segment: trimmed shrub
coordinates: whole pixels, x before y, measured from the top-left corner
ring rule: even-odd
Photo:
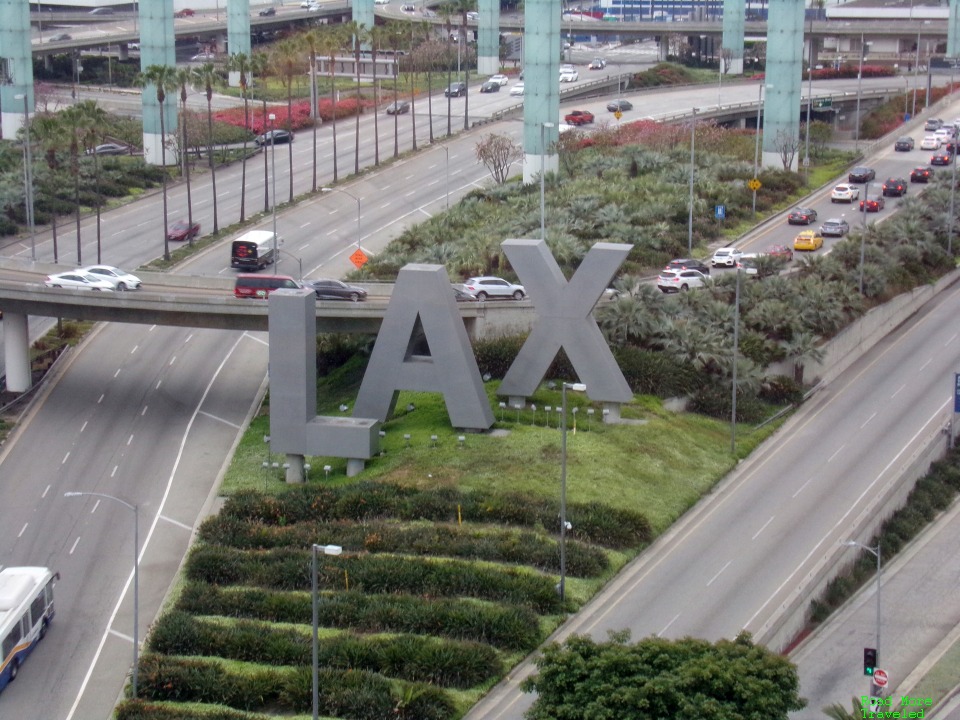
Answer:
[[[450,599],[425,598],[402,595],[369,596],[354,592],[326,592],[319,608],[318,622],[324,627],[347,629],[371,633],[382,632],[417,633],[478,642],[509,650],[532,650],[542,639],[536,614],[525,608],[492,604],[462,598]],[[175,605],[180,610],[197,615],[215,615],[263,620],[274,622],[306,624],[311,621],[312,604],[309,593],[271,591],[258,588],[223,588],[198,582],[188,582]]]

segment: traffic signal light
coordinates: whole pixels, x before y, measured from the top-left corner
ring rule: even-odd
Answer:
[[[873,648],[864,648],[863,657],[864,675],[868,676],[872,676],[877,666],[878,660],[877,650]]]

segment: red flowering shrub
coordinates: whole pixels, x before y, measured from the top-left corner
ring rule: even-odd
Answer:
[[[274,127],[298,130],[311,126],[309,101],[299,100],[293,103],[289,112],[286,104],[279,105],[275,104],[267,106],[267,115],[272,113],[276,116]],[[341,99],[335,107],[328,97],[318,101],[318,113],[322,121],[332,120],[335,112],[337,119],[357,115],[358,102],[355,97]],[[251,132],[258,135],[269,129],[270,122],[264,115],[262,104],[252,100],[249,104],[249,128]],[[236,107],[215,112],[213,118],[218,121],[244,128],[244,107]],[[359,105],[361,113],[364,109],[375,105],[372,101],[361,98]]]

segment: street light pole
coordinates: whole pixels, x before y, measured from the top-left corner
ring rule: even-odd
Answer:
[[[30,123],[28,103],[28,97],[25,93],[15,95],[15,100],[23,99],[24,115],[24,131],[25,135],[24,150],[24,171],[25,193],[26,217],[30,234],[31,261],[36,263],[34,204],[34,198],[30,128]]]
[[[101,498],[117,502],[134,512],[134,607],[133,630],[133,658],[132,681],[132,696],[135,700],[138,696],[138,673],[139,639],[138,631],[139,623],[139,553],[138,506],[111,495],[94,492],[64,492],[64,497],[77,497],[88,496]]]
[[[324,187],[320,189],[322,193],[339,192],[351,197],[357,203],[357,223],[356,221],[357,231],[356,245],[359,250],[361,246],[361,239],[362,235],[361,230],[361,203],[360,198],[349,192],[340,188],[328,187]]]
[[[311,564],[312,625],[312,720],[318,720],[319,690],[318,627],[318,584],[317,580],[318,570],[318,549],[326,555],[339,556],[342,552],[342,547],[335,545],[320,546],[312,543],[311,550],[312,557]]]
[[[758,91],[758,102],[756,124],[754,165],[753,172],[753,179],[757,180],[758,171],[760,136],[761,113],[762,107],[762,99],[764,84],[765,83],[761,82]],[[752,202],[752,210],[754,217],[756,214],[756,207],[757,191],[755,188],[752,193],[753,197]]]
[[[809,166],[810,162],[809,157],[810,126],[811,120],[811,109],[813,100],[812,95],[812,75],[813,69],[811,60],[808,67],[808,93],[805,132],[805,151],[803,163],[807,177],[809,176]]]
[[[916,107],[917,89],[919,69],[920,45],[920,40],[921,34],[918,29],[917,35],[916,54],[914,66],[914,83],[912,105],[912,117],[916,117]]]
[[[560,600],[565,601],[566,557],[566,533],[567,529],[566,506],[567,444],[567,406],[566,393],[568,389],[578,392],[586,391],[586,385],[582,383],[570,383],[562,382],[561,387],[561,420],[562,424],[561,435],[561,485],[560,508],[560,580],[558,589]]]
[[[864,186],[864,193],[862,201],[862,216],[861,237],[859,267],[859,279],[858,288],[859,294],[863,295],[864,271],[865,249],[865,239],[867,231],[867,217],[870,183],[868,179]]]
[[[692,112],[690,152],[689,194],[688,223],[688,255],[692,255],[693,219],[694,191],[695,136],[697,108],[693,107]]]
[[[737,401],[737,364],[739,329],[739,304],[741,280],[741,269],[738,261],[736,270],[735,303],[733,346],[732,381],[732,393],[731,404],[732,408],[731,417],[731,454],[735,454],[736,450],[736,423]]]
[[[545,157],[546,153],[545,138],[545,132],[546,128],[553,128],[555,123],[549,122],[543,122],[540,126],[540,138],[541,142],[540,147],[541,152],[540,157],[540,219],[541,239],[546,240],[545,227]]]
[[[953,140],[954,151],[951,155],[952,172],[948,220],[948,245],[947,249],[948,255],[952,257],[952,246],[955,218],[954,213],[957,177],[957,156],[959,149],[960,140]]]
[[[274,272],[278,270],[280,261],[279,244],[277,232],[277,204],[276,181],[275,158],[275,128],[274,130],[276,115],[271,112],[268,116],[270,127],[271,165],[273,202],[272,215],[274,258]]]
[[[856,108],[855,144],[855,151],[859,151],[860,117],[862,78],[863,62],[866,49],[864,42],[864,34],[861,32],[861,42],[859,63],[857,91]]]
[[[877,561],[876,570],[877,583],[876,586],[876,634],[875,639],[876,661],[879,667],[881,655],[881,546],[878,538],[878,545],[874,548],[853,540],[849,540],[841,544],[850,547],[858,547],[869,552],[875,556]],[[876,695],[878,689],[871,680],[871,695]]]

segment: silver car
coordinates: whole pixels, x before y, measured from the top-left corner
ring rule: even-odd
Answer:
[[[125,271],[115,267],[106,265],[91,265],[79,269],[78,272],[95,276],[113,283],[114,289],[118,291],[133,290],[140,289],[142,282],[138,277]]]
[[[499,277],[487,276],[468,278],[463,284],[464,288],[470,293],[476,296],[478,300],[483,301],[489,298],[493,298],[522,300],[525,296],[524,286],[511,283]]]

